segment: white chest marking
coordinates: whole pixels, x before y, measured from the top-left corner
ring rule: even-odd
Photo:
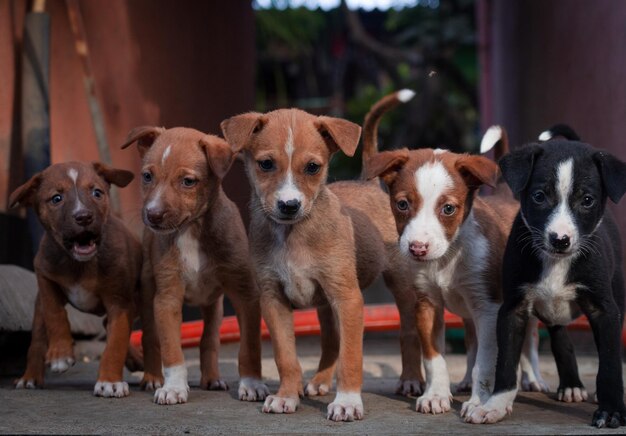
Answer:
[[[164,165],[171,152],[171,145],[170,145],[168,146],[167,146],[162,156],[162,165]]]
[[[71,304],[76,308],[82,311],[87,312],[93,312],[100,306],[101,302],[99,298],[93,293],[85,289],[78,284],[76,284],[67,288],[67,297]]]
[[[187,230],[178,237],[177,242],[177,246],[179,250],[184,276],[187,281],[193,283],[197,281],[199,273],[205,262],[205,255],[200,251],[199,241],[192,235],[190,230]]]

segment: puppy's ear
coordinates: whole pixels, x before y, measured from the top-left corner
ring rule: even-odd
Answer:
[[[92,165],[96,173],[106,181],[109,185],[113,184],[120,187],[124,187],[128,185],[134,178],[134,174],[130,171],[119,169],[113,168],[109,166],[99,162],[93,162]]]
[[[20,206],[27,207],[33,205],[35,195],[41,183],[42,177],[41,172],[31,177],[28,181],[14,190],[9,197],[9,208],[14,208]]]
[[[132,144],[132,143],[137,142],[138,149],[141,159],[153,144],[156,139],[165,129],[161,127],[147,126],[140,126],[142,127],[137,127],[131,130],[127,136],[125,143],[121,145],[121,149],[124,149]]]
[[[519,193],[526,187],[533,169],[534,163],[539,155],[542,153],[542,147],[536,144],[532,144],[514,150],[510,153],[501,158],[498,164],[505,180],[511,189],[516,199],[519,199]]]
[[[343,153],[350,157],[354,155],[359,141],[361,131],[361,127],[356,124],[346,120],[342,119],[324,116],[319,116],[315,122],[315,126],[318,130],[333,153],[339,149],[341,149]]]
[[[626,164],[612,155],[604,151],[600,151],[593,154],[593,158],[600,171],[603,185],[606,192],[610,199],[616,204],[626,192]]]
[[[479,188],[481,185],[485,184],[492,187],[495,187],[498,175],[498,165],[493,161],[485,157],[476,155],[464,155],[456,160],[455,167],[459,172],[463,178],[467,186],[471,189]]]
[[[211,171],[221,180],[225,177],[233,162],[235,154],[233,152],[230,145],[223,139],[213,135],[205,135],[200,141],[200,145],[204,148]]]
[[[407,149],[402,149],[400,150],[387,151],[376,154],[367,160],[363,172],[363,176],[365,179],[370,180],[376,177],[381,177],[385,184],[388,185],[392,184],[396,177],[398,172],[404,165],[409,158],[409,154]]]
[[[252,135],[260,132],[267,122],[266,118],[262,113],[251,112],[229,118],[221,122],[220,126],[223,134],[226,140],[230,145],[233,152],[236,153],[245,148]]]

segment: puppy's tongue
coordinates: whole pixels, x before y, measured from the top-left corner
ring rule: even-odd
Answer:
[[[73,246],[73,249],[76,254],[83,255],[89,255],[96,251],[96,246],[95,241],[91,240],[88,244],[84,245],[78,244],[80,243],[75,242]]]

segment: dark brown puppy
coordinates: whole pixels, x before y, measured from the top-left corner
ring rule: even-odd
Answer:
[[[34,264],[39,288],[33,322],[33,330],[26,372],[16,383],[16,388],[34,388],[43,386],[45,364],[49,364],[53,372],[63,372],[74,364],[73,342],[64,305],[68,302],[81,311],[107,316],[107,344],[102,356],[94,395],[106,397],[122,397],[129,394],[128,384],[122,380],[124,362],[127,355],[131,325],[135,310],[135,299],[138,295],[142,256],[140,243],[116,216],[109,212],[109,189],[111,184],[123,187],[132,181],[134,175],[128,171],[110,168],[100,163],[86,164],[77,161],[53,165],[35,175],[10,195],[10,206],[33,206],[45,230]]]

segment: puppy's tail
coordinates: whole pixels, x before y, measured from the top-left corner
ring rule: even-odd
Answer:
[[[492,125],[485,133],[482,138],[480,146],[480,153],[483,154],[492,149],[494,150],[494,160],[497,162],[503,156],[509,152],[509,145],[507,132],[502,126],[496,125]]]
[[[415,92],[409,89],[402,89],[386,96],[382,98],[374,104],[366,115],[364,120],[363,131],[363,146],[362,155],[363,169],[362,174],[364,174],[368,159],[373,156],[378,152],[378,141],[377,139],[379,122],[384,114],[401,103],[405,103],[409,101],[415,96]]]
[[[556,124],[547,130],[543,131],[538,137],[539,141],[548,141],[557,137],[562,137],[568,140],[575,141],[580,141],[581,139],[577,133],[569,126],[565,124]]]

